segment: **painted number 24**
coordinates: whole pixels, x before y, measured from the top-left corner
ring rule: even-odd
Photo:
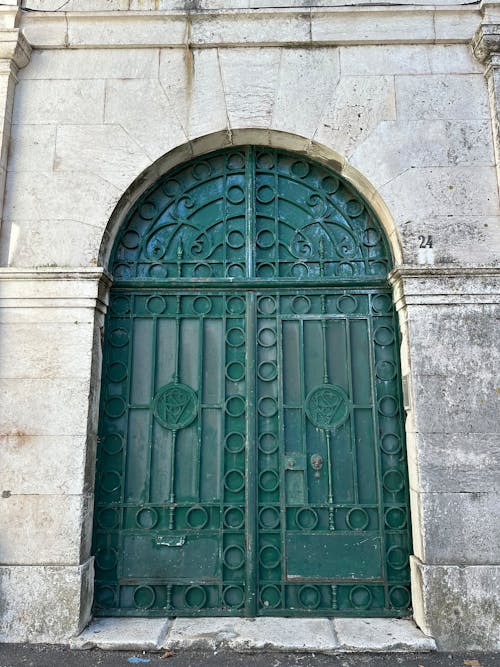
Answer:
[[[419,235],[418,238],[419,244],[419,248],[432,248],[433,246],[433,242],[432,235],[425,236],[423,235]]]

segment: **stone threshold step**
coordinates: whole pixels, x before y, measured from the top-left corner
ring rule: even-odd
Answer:
[[[264,649],[272,651],[328,653],[345,652],[386,652],[409,651],[419,652],[436,650],[436,644],[432,638],[423,634],[411,620],[370,618],[356,618],[316,619],[269,617],[248,618],[213,618],[144,619],[140,618],[107,618],[95,619],[81,634],[70,641],[71,648],[78,649],[100,648],[113,650],[210,649],[226,649],[243,652]]]

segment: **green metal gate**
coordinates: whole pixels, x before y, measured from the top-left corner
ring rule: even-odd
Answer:
[[[385,236],[366,203],[337,175],[296,155],[262,147],[223,150],[185,164],[161,178],[133,207],[115,245],[111,267],[115,279],[106,326],[97,471],[94,546],[96,570],[95,612],[102,615],[328,615],[403,616],[410,605],[408,556],[410,547],[408,498],[396,320],[387,283],[390,257]]]

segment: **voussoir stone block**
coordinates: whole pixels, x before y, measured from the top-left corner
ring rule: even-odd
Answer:
[[[230,127],[249,127],[270,128],[275,100],[275,92],[278,80],[280,53],[279,49],[257,49],[256,52],[239,48],[220,51],[221,72],[225,92],[227,112]]]
[[[338,84],[325,109],[314,138],[332,147],[345,156],[350,156],[353,152],[375,129],[380,122],[396,120],[396,115],[393,77],[381,76],[341,76]]]
[[[113,79],[106,82],[106,98],[105,123],[121,125],[135,142],[146,152],[152,162],[176,146],[185,143],[187,139],[185,132],[177,115],[175,107],[161,81],[157,79],[127,79],[121,80]],[[133,100],[134,104],[128,104],[126,100]]]
[[[105,125],[66,125],[58,128],[54,162],[54,170],[58,172],[68,172],[84,170],[96,175],[112,183],[118,189],[124,191],[129,184],[150,164],[150,158],[146,153],[127,133],[124,128],[117,124]]]
[[[296,133],[306,137],[312,137],[322,118],[323,112],[334,95],[340,76],[339,49],[323,49],[319,48],[303,49],[283,48],[280,63],[279,78],[276,91],[276,98],[273,113],[273,125],[281,130]],[[303,112],[307,107],[307,113]]]
[[[227,127],[227,117],[224,91],[221,75],[218,50],[210,48],[204,49],[162,49],[160,56],[160,80],[166,95],[186,133],[190,138],[211,133]],[[209,108],[211,113],[206,113]]]

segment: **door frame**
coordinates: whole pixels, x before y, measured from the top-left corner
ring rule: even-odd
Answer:
[[[261,132],[254,130],[239,130],[234,133],[232,144],[236,147],[251,143],[256,146],[270,145],[276,148],[294,152],[314,161],[322,163],[329,169],[338,169],[344,178],[354,186],[361,196],[368,200],[384,230],[390,246],[395,266],[401,261],[401,247],[397,230],[385,204],[371,184],[355,169],[346,163],[340,155],[322,145],[309,142],[308,150],[304,150],[303,140],[299,137],[280,132]],[[185,161],[187,157],[185,147],[181,146],[168,153],[146,170],[132,185],[117,206],[111,217],[101,246],[100,257],[104,264],[108,264],[114,241],[122,223],[128,212],[131,203],[157,179],[158,175]],[[192,142],[190,157],[207,153],[226,146],[221,144],[226,137],[225,133],[216,133]],[[411,393],[411,380],[408,372],[409,364],[406,325],[404,321],[399,323],[402,334],[401,358],[404,375],[405,409],[409,409],[408,397]],[[408,469],[413,465],[413,458],[408,456]],[[256,134],[266,141],[255,141]],[[412,516],[412,525],[415,530],[415,523]],[[409,469],[410,478],[414,475]],[[96,376],[101,372],[98,367]],[[409,445],[411,439],[406,438]]]

